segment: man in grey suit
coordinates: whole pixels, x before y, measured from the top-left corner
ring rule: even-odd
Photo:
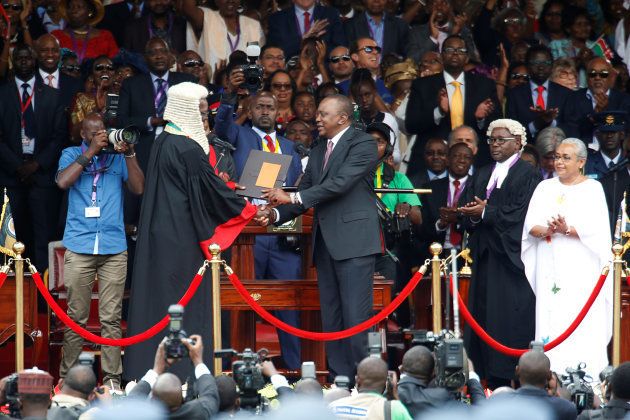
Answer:
[[[376,255],[382,252],[380,228],[373,189],[374,170],[377,160],[377,147],[373,137],[351,127],[352,104],[346,96],[334,95],[328,97],[321,102],[317,112],[317,125],[320,137],[311,150],[309,161],[297,193],[288,194],[280,189],[267,190],[264,196],[272,206],[280,206],[268,212],[270,221],[278,224],[294,218],[311,207],[315,209],[313,225],[313,258],[317,270],[323,331],[337,331],[349,328],[363,322],[371,316],[373,301],[372,287]],[[344,375],[354,379],[357,364],[367,355],[367,332],[342,340],[327,342],[326,346],[329,369],[332,375]]]
[[[465,25],[465,18],[460,15],[456,16],[453,11],[452,5],[450,0],[429,0],[427,3],[427,12],[431,16],[427,23],[412,28],[409,34],[407,50],[407,56],[417,62],[419,62],[424,54],[429,51],[441,52],[442,44],[449,35],[459,34],[465,41],[469,53],[469,57],[473,58],[478,55],[474,42],[472,33],[469,28]]]

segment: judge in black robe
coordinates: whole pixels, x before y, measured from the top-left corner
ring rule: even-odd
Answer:
[[[208,160],[208,155],[196,141],[184,135],[175,135],[170,123],[153,145],[146,173],[145,192],[141,210],[129,311],[128,336],[141,333],[160,321],[167,312],[169,305],[174,304],[183,296],[204,260],[212,258],[207,247],[214,242],[226,250],[243,228],[256,214],[256,207],[235,194],[215,173]],[[183,329],[189,334],[201,334],[204,342],[204,363],[211,368],[213,357],[212,339],[212,295],[210,270],[207,271],[196,293],[185,308]],[[124,360],[124,378],[139,380],[152,365],[158,344],[168,333],[168,327],[151,339],[126,348]],[[179,362],[169,370],[183,379],[194,373],[191,363]],[[169,91],[169,103],[173,92],[172,87]],[[169,107],[167,103],[166,119]]]
[[[503,162],[510,165],[502,184],[492,189],[485,205],[482,216],[469,217],[467,223],[468,229],[471,233],[469,245],[472,252],[472,275],[467,303],[471,313],[488,334],[504,345],[515,348],[527,348],[535,333],[535,296],[525,275],[521,255],[521,239],[524,222],[530,199],[542,176],[529,164],[519,159],[520,136],[508,132],[504,136],[493,132],[492,137],[512,137],[515,144],[490,145],[491,154],[496,161],[501,162],[506,148],[514,146],[514,150]],[[490,387],[506,385],[514,375],[517,359],[503,355],[487,346],[467,325],[465,332],[465,346],[480,376],[486,378]],[[486,199],[487,189],[496,164],[481,167],[474,181],[474,194],[480,199]]]

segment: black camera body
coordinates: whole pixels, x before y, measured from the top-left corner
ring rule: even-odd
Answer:
[[[435,383],[438,387],[445,388],[454,393],[466,384],[466,377],[464,373],[464,364],[465,360],[463,339],[449,338],[443,334],[436,336],[431,331],[423,330],[412,331],[412,346],[422,345],[426,347],[434,353],[436,363],[435,368],[436,375],[435,379]]]
[[[568,368],[566,370],[567,375],[562,375],[563,382],[570,394],[571,400],[577,407],[578,414],[585,409],[591,409],[594,401],[594,392],[589,383],[585,379],[586,373],[583,369],[587,366],[583,363],[579,363],[576,369]]]
[[[9,416],[12,418],[21,418],[19,398],[18,387],[18,373],[14,373],[9,376],[5,385],[5,398],[8,404],[9,410]]]
[[[250,94],[258,92],[262,87],[264,71],[262,67],[256,64],[248,64],[240,66],[240,68],[243,72],[245,81],[241,85],[242,88],[247,89]]]
[[[168,359],[179,359],[188,357],[188,349],[182,341],[182,339],[189,340],[190,343],[194,344],[195,340],[188,339],[188,336],[183,329],[183,321],[184,309],[182,305],[170,305],[168,311],[170,317],[169,328],[169,334],[165,343],[165,357]]]

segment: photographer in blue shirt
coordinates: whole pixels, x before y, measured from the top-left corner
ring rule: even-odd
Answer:
[[[137,162],[133,146],[122,142],[114,147],[117,153],[101,153],[109,145],[108,135],[100,114],[90,114],[83,120],[81,130],[82,142],[81,146],[64,149],[60,159],[56,182],[61,189],[68,190],[68,210],[63,240],[63,244],[67,249],[64,259],[64,278],[67,291],[68,315],[84,328],[89,317],[92,288],[98,275],[99,315],[102,337],[121,339],[121,312],[127,269],[127,249],[123,218],[123,182],[132,194],[142,194],[144,186],[144,176]],[[103,382],[114,388],[119,387],[122,370],[120,347],[101,346],[101,366],[104,374]],[[60,368],[60,377],[64,377],[70,368],[75,364],[82,349],[83,339],[68,328],[64,333],[63,356]]]

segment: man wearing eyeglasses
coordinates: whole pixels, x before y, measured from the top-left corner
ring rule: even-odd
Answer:
[[[389,14],[385,12],[386,0],[362,0],[366,10],[343,23],[344,29],[349,43],[353,42],[357,39],[363,37],[371,37],[376,41],[377,45],[381,47],[383,55],[394,53],[402,56],[406,56],[408,45],[409,25],[400,18]]]
[[[332,50],[329,55],[329,69],[334,79],[334,83],[338,85],[343,82],[350,79],[351,76],[354,69],[354,65],[348,48],[344,46],[339,46]]]
[[[464,72],[464,68],[468,61],[468,52],[464,39],[456,35],[447,38],[443,43],[442,56],[444,71],[438,74],[413,80],[405,121],[406,128],[409,133],[419,135],[413,148],[407,172],[408,176],[422,169],[422,153],[424,144],[428,138],[447,138],[451,130],[462,125],[473,127],[480,137],[489,123],[499,115],[499,106],[494,82],[485,77]],[[488,146],[480,143],[476,166],[490,161]]]
[[[600,146],[594,131],[594,126],[592,118],[593,114],[611,110],[617,110],[630,112],[630,96],[618,90],[613,87],[613,68],[605,59],[598,57],[591,60],[587,65],[586,71],[587,79],[587,88],[579,89],[573,93],[567,103],[566,120],[562,127],[566,133],[568,137],[578,137],[586,143],[590,149],[599,150]]]
[[[526,62],[530,79],[528,83],[524,83],[511,89],[507,92],[506,117],[520,122],[527,128],[529,138],[534,138],[543,129],[549,126],[554,127],[560,124],[566,103],[572,91],[560,85],[549,80],[552,71],[553,57],[549,48],[543,45],[535,45],[526,52]]]

